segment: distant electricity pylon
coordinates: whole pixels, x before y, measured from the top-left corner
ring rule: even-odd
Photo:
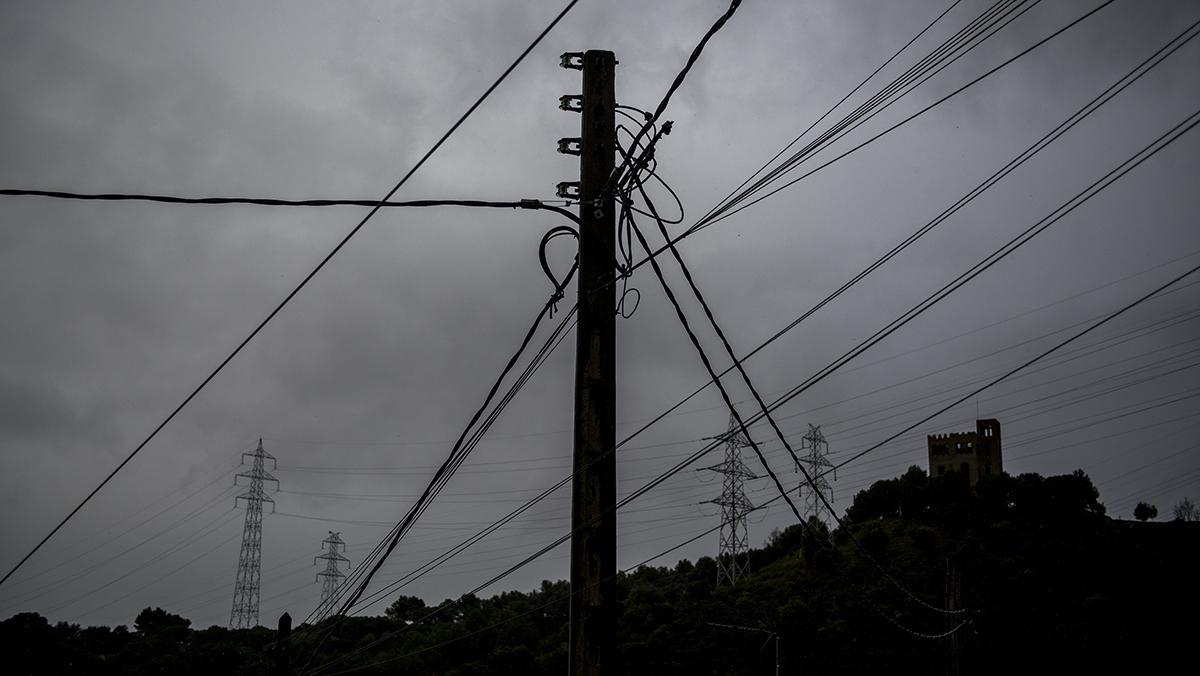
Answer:
[[[339,569],[339,562],[348,562],[350,561],[339,553],[345,550],[345,543],[340,537],[340,533],[329,531],[329,536],[321,542],[326,548],[323,554],[314,557],[314,566],[318,560],[326,560],[326,568],[317,574],[317,579],[322,582],[321,602],[319,607],[323,608],[328,604],[335,594],[346,576]]]
[[[732,585],[746,575],[748,563],[744,555],[748,548],[748,532],[746,516],[753,507],[745,495],[744,480],[758,478],[741,461],[741,449],[752,445],[731,414],[727,433],[718,438],[725,440],[725,457],[722,463],[701,469],[722,474],[722,493],[719,498],[707,501],[721,506],[721,522],[719,530],[719,553],[717,559],[717,585],[727,582]]]
[[[819,426],[809,425],[808,432],[802,437],[801,450],[809,450],[808,454],[799,459],[812,479],[812,486],[802,482],[797,492],[802,496],[805,520],[814,517],[821,519],[821,514],[825,509],[821,496],[831,503],[833,498],[832,488],[825,475],[832,470],[836,481],[836,470],[828,458],[828,444]],[[796,472],[800,469],[798,464]]]
[[[275,458],[264,450],[261,437],[254,452],[242,454],[243,464],[247,455],[253,458],[250,472],[241,472],[235,475],[235,486],[240,476],[249,479],[249,490],[235,498],[235,504],[240,500],[246,500],[246,513],[230,624],[231,628],[252,628],[258,625],[260,590],[262,519],[263,502],[270,502],[274,511],[274,500],[265,493],[264,482],[274,481],[278,489],[279,481],[265,470],[265,461],[270,460],[275,468]]]

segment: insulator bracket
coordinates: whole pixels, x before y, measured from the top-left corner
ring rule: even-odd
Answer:
[[[582,139],[578,137],[567,137],[558,139],[557,152],[564,154],[577,155],[581,155],[582,147]]]
[[[582,95],[564,95],[559,97],[559,107],[561,110],[573,112],[582,112],[583,106],[583,99]]]
[[[583,68],[584,52],[565,52],[560,57],[560,67],[567,69],[582,70]]]
[[[579,182],[575,181],[576,182],[559,182],[556,187],[556,195],[561,198],[566,199],[578,199],[581,195]]]

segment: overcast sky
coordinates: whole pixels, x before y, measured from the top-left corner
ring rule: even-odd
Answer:
[[[234,467],[260,436],[279,462],[275,513],[264,518],[261,622],[308,614],[320,596],[312,560],[328,530],[340,530],[355,564],[403,513],[442,459],[551,290],[536,261],[539,238],[562,219],[549,213],[447,209],[381,212],[220,376],[0,591],[0,617],[27,610],[82,624],[130,624],[141,607],[160,606],[205,626],[228,622],[244,511],[234,508]],[[380,198],[562,6],[557,1],[289,2],[6,2],[0,37],[0,188],[288,198]],[[359,219],[363,211],[73,202],[5,196],[0,199],[0,567],[7,571],[162,420]],[[1060,37],[887,137],[761,203],[686,240],[681,249],[737,351],[746,353],[995,171],[1200,16],[1200,1],[1120,0]],[[981,378],[1001,373],[1200,262],[1200,133],[1194,130],[887,340],[779,411],[787,434],[822,424],[835,462],[894,434]],[[1002,421],[1006,471],[1056,474],[1083,468],[1098,485],[1111,515],[1128,518],[1139,498],[1157,504],[1162,519],[1185,494],[1199,499],[1200,286],[1185,286],[1138,308],[1027,375],[997,387],[843,469],[833,487],[839,511],[868,483],[925,463],[924,434],[971,429],[977,415]],[[682,197],[691,224],[942,11],[950,0],[748,0],[705,52],[666,112],[676,130],[659,145],[660,172]],[[1200,107],[1200,45],[1194,41],[982,197],[747,364],[760,390],[774,396],[795,385],[1052,210]],[[558,137],[578,135],[578,116],[557,110],[558,95],[579,92],[579,73],[558,68],[559,53],[594,48],[616,52],[618,102],[652,109],[704,31],[729,5],[724,0],[582,1],[397,196],[401,198],[552,199],[555,183],[577,177],[577,160],[554,152]],[[387,583],[463,539],[569,472],[573,337],[551,357],[379,575]],[[625,435],[705,382],[703,367],[646,267],[632,280],[643,299],[633,318],[619,321],[619,418]],[[632,565],[716,524],[717,477],[687,469],[620,513],[620,566]],[[828,158],[945,94],[1092,8],[1100,0],[1057,0],[1041,4],[831,150]],[[566,531],[570,493],[565,490],[407,590],[433,602],[462,593]],[[618,458],[622,496],[725,429],[729,415],[711,389],[633,441]],[[898,74],[990,4],[965,0],[880,77]],[[567,577],[565,546],[485,593]],[[755,428],[773,468],[794,488],[798,475],[768,428]],[[752,545],[795,520],[779,503],[749,524]],[[715,533],[656,562],[715,554]],[[761,479],[746,487],[753,503],[771,499],[775,488]],[[562,239],[550,255],[559,268],[571,261]],[[719,343],[706,331],[703,342],[722,369]],[[853,101],[861,101],[888,81],[876,78]],[[682,292],[683,277],[667,262],[668,279]]]

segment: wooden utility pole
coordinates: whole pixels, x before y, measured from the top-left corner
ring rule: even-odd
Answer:
[[[960,609],[962,605],[961,574],[958,567],[957,562],[953,556],[947,556],[946,588],[947,608],[952,611]],[[946,670],[947,676],[958,676],[962,673],[960,634],[960,630],[952,633],[945,638]],[[954,630],[959,621],[959,615],[949,613],[946,617],[946,627],[948,632]]]
[[[290,637],[292,620],[289,613],[285,612],[279,617],[277,633],[275,639],[272,676],[291,676],[288,645]]]
[[[574,676],[604,676],[616,674],[616,468],[615,310],[616,306],[614,197],[608,183],[615,165],[615,58],[613,52],[592,50],[583,54],[582,124],[580,150],[580,210],[577,343],[574,412],[574,475],[572,489],[571,595],[570,608],[570,673]]]

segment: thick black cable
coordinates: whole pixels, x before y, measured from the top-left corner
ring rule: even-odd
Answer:
[[[0,586],[14,573],[55,534],[155,437],[225,367],[308,283],[361,229],[424,164],[475,111],[575,5],[580,0],[570,0],[564,8],[500,75],[377,203],[301,281],[201,383],[115,468],[32,549],[0,579]]]
[[[574,324],[572,320],[575,311],[573,307],[525,368],[524,372],[510,388],[500,403],[495,406],[484,423],[476,427],[472,439],[464,445],[460,451],[451,455],[453,462],[449,473],[454,473],[478,443],[500,413],[556,347]],[[398,522],[387,535],[352,573],[328,603],[313,611],[308,619],[329,612],[359,580],[373,560],[378,557],[389,540],[400,537],[406,532]],[[546,307],[553,308],[555,302],[562,297],[562,291],[569,282],[576,269],[574,265],[564,280],[557,280],[545,263],[545,247],[550,240],[559,235],[573,233],[569,227],[562,226],[551,230],[543,237],[539,255],[546,273],[556,290],[548,301]],[[429,502],[414,504],[413,522],[427,509]],[[436,492],[441,490],[447,480],[431,481],[431,486],[437,485]]]
[[[1118,88],[1117,89],[1117,85],[1120,85],[1123,79],[1127,79],[1125,78],[1120,78],[1122,79],[1116,81],[1118,82],[1111,86],[1110,86],[1109,90],[1107,90],[1100,95],[1091,102],[1087,104],[1088,105],[1083,108],[1081,108],[1080,113],[1076,113],[1075,115],[1070,116],[1070,118],[1068,118],[1068,121],[1071,120],[1077,116],[1078,116],[1080,117],[1074,121],[1071,126],[1077,122],[1084,116],[1091,113],[1091,112],[1094,108],[1089,109],[1092,105],[1098,101],[1102,100],[1102,97],[1104,97],[1102,103],[1108,101],[1108,98],[1110,98],[1116,94],[1116,92],[1119,92],[1125,88],[1129,84],[1133,82],[1133,80],[1130,80],[1130,82],[1125,83]],[[622,445],[627,442],[632,438],[633,438],[643,431],[647,429],[651,425],[652,425],[656,423],[656,421],[660,420],[665,417],[665,415],[669,414],[680,406],[681,406],[687,401],[688,401],[697,394],[704,389],[708,388],[708,384],[713,384],[711,383],[707,383],[701,386],[701,388],[696,390],[690,395],[683,400],[678,403],[677,404],[677,405],[672,407],[665,412],[661,414],[657,417],[652,420],[646,425],[645,425],[631,435],[618,445],[618,448]],[[1177,49],[1182,46],[1182,43],[1178,44],[1173,48],[1172,48],[1167,52],[1163,55],[1164,50],[1171,46],[1171,44],[1175,42],[1181,38],[1181,37],[1186,36],[1189,30],[1193,30],[1189,28],[1188,31],[1183,32],[1183,34],[1180,34],[1180,37],[1177,37],[1176,40],[1172,40],[1172,41],[1168,43],[1168,46],[1165,46],[1161,49],[1156,54],[1151,56],[1151,59],[1148,59],[1141,64],[1138,68],[1134,68],[1134,71],[1130,71],[1130,74],[1134,73],[1139,70],[1140,67],[1146,65],[1148,61],[1149,63],[1152,59],[1157,58],[1157,56],[1162,56],[1162,58],[1159,58],[1158,61],[1154,61],[1152,65],[1150,67],[1156,66],[1165,56],[1175,52],[1175,49]],[[768,345],[768,343],[773,341],[779,337],[781,335],[792,328],[797,324],[795,323],[794,322],[791,326],[777,334],[765,343],[759,347],[755,349],[755,351],[750,353],[743,358],[742,359],[742,360],[749,359],[753,355]],[[1063,125],[1060,125],[1055,131],[1048,134],[1041,140],[1040,139],[1038,143],[1042,143],[1046,138],[1050,138],[1051,136],[1057,132],[1064,131],[1064,128],[1069,128],[1069,126],[1065,127],[1062,126],[1067,124],[1067,122],[1063,122]],[[840,293],[840,290],[839,292],[835,292],[834,297],[829,298],[820,305],[819,305],[813,309],[808,312],[807,311],[803,317],[802,315],[802,319],[807,316],[816,311],[816,309],[825,303],[828,303],[828,301],[833,299],[834,298],[836,294]],[[829,370],[831,366],[833,370],[841,364],[838,364],[838,361],[835,361],[835,364],[830,365],[830,367],[827,367],[826,374],[827,376],[829,372],[832,372],[832,370]],[[782,405],[785,401],[777,401],[769,408],[773,408],[771,409],[777,408]],[[733,365],[723,372],[720,374],[723,376],[727,373],[734,369]],[[548,495],[548,492],[552,492],[555,489],[550,489],[552,490],[545,493],[546,494],[538,497],[540,498],[535,498],[535,501],[540,501],[540,499],[546,495]],[[811,387],[811,384],[815,384],[816,381],[812,381],[810,377],[810,382],[807,387]],[[1145,72],[1144,72],[1135,75],[1137,76],[1133,79],[1140,78],[1141,74],[1145,74]],[[1186,41],[1191,40],[1194,35],[1191,37],[1187,37],[1187,40],[1184,40],[1184,42],[1188,42]],[[1033,144],[1035,145],[1030,147],[1033,148],[1038,148],[1038,144]],[[898,329],[900,325],[896,325],[892,330]],[[845,362],[844,360],[840,360],[839,359],[840,363],[844,364]],[[986,180],[984,185],[988,185],[988,180],[987,182]],[[842,292],[843,290],[848,287],[843,286],[845,287],[841,289]],[[946,291],[946,287],[943,287],[943,291]],[[1159,137],[1161,138],[1165,138],[1166,134],[1164,134],[1164,137]],[[1141,159],[1145,161],[1145,157]],[[1012,166],[1012,162],[1010,162],[1010,166]],[[881,341],[883,336],[880,336]],[[1078,207],[1078,204],[1076,204],[1076,207]],[[951,292],[954,289],[950,289]],[[942,295],[942,298],[944,298],[944,295]],[[927,302],[930,299],[926,299]],[[875,343],[871,343],[872,346]],[[696,459],[692,459],[693,462]],[[569,480],[571,478],[569,478],[565,480]],[[1064,215],[1063,213],[1060,217]],[[762,418],[760,417],[755,417],[758,418]],[[997,175],[999,174],[1001,173],[997,173]],[[1097,184],[1093,184],[1093,186],[1095,185]],[[961,283],[965,283],[965,280],[964,282]],[[1020,154],[1019,157],[1021,157]],[[1021,154],[1024,155],[1026,154]],[[1131,168],[1133,167],[1128,167]],[[873,269],[875,268],[870,268]],[[983,270],[978,270],[981,271]],[[957,288],[959,287],[954,287]]]
[[[33,196],[69,200],[94,201],[137,201],[191,205],[246,205],[280,207],[331,207],[346,206],[392,208],[414,208],[448,206],[479,208],[502,208],[544,210],[553,211],[578,222],[578,217],[564,208],[533,199],[525,199],[517,201],[494,201],[453,199],[404,201],[348,199],[315,199],[289,200],[270,198],[232,197],[215,197],[193,198],[158,194],[88,193],[24,189],[0,189],[0,196]]]
[[[1197,35],[1186,35],[1193,31],[1200,22],[1196,22],[1169,42],[1092,100],[1079,109],[1056,127],[967,194],[845,283],[745,355],[742,360],[748,360],[778,340],[812,315],[836,299],[875,270],[893,258],[1025,162],[1045,148],[1047,144],[1055,140],[1147,73]],[[677,410],[713,384],[709,380],[694,390],[678,402],[651,420],[631,436],[635,436]],[[665,245],[653,253],[656,256],[666,251],[669,247]],[[719,374],[723,377],[735,368],[730,366]],[[678,243],[687,233],[673,239],[671,243]],[[643,259],[635,268],[647,261]]]
[[[774,411],[882,339],[902,326],[1012,252],[1111,184],[1195,127],[1200,121],[1200,110],[1191,115],[1100,179],[1043,219],[960,276],[852,350],[776,400],[769,406],[769,410]],[[701,454],[712,450],[718,444],[714,443],[691,458],[680,463],[677,467],[692,463]],[[762,418],[761,413],[750,417],[753,424]]]
[[[1041,0],[998,0],[995,4],[932,52],[927,55],[849,114],[825,131],[733,199],[712,210],[710,219],[714,220],[782,175],[811,158],[813,154],[852,132],[900,100],[904,96],[968,54],[975,48],[1036,6]]]
[[[683,234],[675,238],[675,242],[700,229],[710,226],[774,195],[870,144],[954,97],[1045,44],[1089,18],[1117,0],[1105,0],[1101,4],[1023,50],[923,108],[800,176],[761,196],[705,223],[695,225]]]
[[[542,321],[562,297],[564,289],[576,272],[578,265],[572,265],[571,269],[559,283],[551,297],[544,305],[527,331],[519,346],[507,362],[478,409],[474,413],[456,441],[448,457],[435,473],[430,482],[400,523],[399,528],[390,539],[389,543],[370,571],[343,603],[341,612],[345,612],[361,595],[373,577],[413,524],[467,456],[463,453],[464,443],[485,411],[489,408],[502,383],[511,371],[531,341]],[[493,420],[502,408],[498,406],[489,420]],[[511,397],[507,397],[502,403],[507,404]]]
[[[652,127],[665,109],[674,93],[681,85],[692,67],[698,59],[710,38],[720,30],[734,13],[740,4],[742,0],[733,0],[727,10],[709,29],[694,49],[689,58],[674,80],[653,114],[649,117],[637,136],[633,137],[632,146],[640,146],[641,137]],[[618,179],[624,167],[616,169],[610,176],[609,181],[610,186]]]
[[[822,380],[838,368],[911,321],[948,295],[999,262],[1141,164],[1195,127],[1200,121],[1200,110],[1197,110],[1129,158],[1065,202],[1047,216],[1032,225],[995,251],[913,307],[823,369],[772,403],[772,409],[783,405]]]
[[[1200,270],[1200,266],[1197,266],[1120,309],[1107,315],[1087,328],[975,391],[956,402],[879,444],[885,444],[957,405],[1046,357],[1070,343],[1075,341],[1106,323],[1155,296]],[[658,558],[677,550],[714,532],[726,523],[720,523],[689,539],[622,571],[627,573]],[[765,509],[780,499],[781,495],[751,509],[751,512]],[[947,634],[927,635],[912,631],[901,625],[901,628],[909,633],[925,638],[941,638]],[[477,591],[495,582],[497,577],[474,590]],[[884,614],[884,618],[895,624],[895,619]],[[964,622],[950,632],[955,631],[966,623]],[[434,613],[441,611],[440,607]]]
[[[642,138],[655,124],[662,115],[669,103],[673,95],[683,83],[690,71],[701,55],[710,39],[719,32],[733,15],[741,4],[741,0],[732,0],[725,13],[712,25],[694,48],[685,64],[678,73],[652,114],[648,118],[633,140],[630,145],[636,147]],[[610,175],[605,189],[601,194],[608,193],[620,180],[624,172],[629,166],[628,156]]]
[[[437,557],[364,598],[360,599],[355,605],[350,607],[350,611],[357,610],[374,604],[383,597],[408,585],[459,553],[463,551],[510,522],[539,503],[544,498],[569,482],[570,476],[541,493],[533,499],[527,501],[516,509]],[[556,347],[569,333],[568,329],[553,339],[554,343],[546,352],[547,357]],[[568,324],[564,318],[563,326]]]
[[[689,543],[698,539],[711,532],[717,528],[713,528],[706,532],[687,541],[668,550],[653,557],[642,564],[637,565],[642,565],[650,560],[660,557],[669,553]],[[566,483],[562,482],[557,486],[550,488],[547,492],[553,491],[556,488]],[[527,503],[526,507],[532,506],[532,503]],[[768,503],[759,507],[761,508],[766,507]],[[626,569],[626,573],[627,572],[632,569]],[[569,481],[569,476],[567,480]],[[758,509],[760,508],[756,508],[756,510]],[[773,502],[775,501],[770,501]]]
[[[844,466],[889,443],[897,438],[997,384],[1102,326],[1188,277],[1200,271],[1200,266],[1194,267],[1121,308],[1029,360],[963,396],[898,432],[839,463],[822,475]]]
[[[502,410],[541,365],[566,334],[575,312],[573,307],[526,368],[522,375],[510,388],[503,399],[490,413],[484,424],[478,427],[472,440],[458,453],[453,452],[439,470],[445,478],[441,479],[435,474],[426,490],[401,521],[394,526],[389,533],[345,580],[333,597],[310,614],[305,623],[317,616],[322,621],[335,605],[340,605],[335,621],[325,628],[305,663],[305,668],[316,656],[323,644],[337,628],[400,540],[427,508],[429,504],[441,489],[478,443]],[[569,282],[577,269],[576,263],[560,283],[556,281],[556,291],[547,302],[525,340],[526,345],[538,323],[562,296],[562,291]],[[502,381],[512,364],[524,349],[523,344],[496,383]],[[458,440],[460,444],[478,417],[478,412]],[[548,233],[543,240],[543,245],[553,237]],[[293,642],[304,631],[292,634]],[[313,629],[317,629],[317,623],[305,625]],[[497,389],[493,387],[489,400]]]
[[[712,381],[716,386],[726,406],[735,420],[741,432],[758,458],[760,462],[798,520],[802,520],[800,513],[790,498],[778,477],[770,466],[757,443],[749,433],[747,426],[737,409],[724,385],[699,341],[673,291],[663,274],[657,258],[650,258],[653,271],[673,308],[679,321],[687,334]],[[631,229],[645,250],[649,252],[651,248],[644,235],[634,222],[627,211],[625,217]],[[653,206],[647,201],[647,205],[653,212]]]
[[[844,525],[824,492],[816,490],[813,477],[801,461],[772,415],[765,401],[739,359],[676,246],[671,245],[670,250],[693,295],[699,303],[709,323],[765,418],[804,478],[838,526]],[[786,496],[787,492],[778,481],[756,443],[752,441],[745,423],[737,412],[704,352],[703,347],[687,324],[683,310],[676,300],[655,258],[651,260],[652,268],[686,330],[695,350],[699,352],[711,378],[715,379],[728,407],[735,417],[742,433],[751,445],[766,470],[775,480],[778,490]],[[946,609],[926,602],[906,587],[871,554],[853,534],[846,531],[852,542],[889,582],[915,602],[931,610],[948,614],[963,613],[966,609]],[[669,242],[670,236],[665,223],[657,217],[657,210],[646,194],[642,182],[635,176],[634,183],[655,220],[664,239]],[[649,243],[631,219],[630,224],[646,252],[652,252]],[[789,498],[785,498],[796,514],[798,521],[803,521]]]
[[[953,0],[953,2],[911,39],[889,57],[857,85],[846,94],[836,103],[807,127],[788,144],[709,210],[700,220],[702,222],[710,217],[715,210],[729,200],[807,134],[847,100],[856,93],[904,51],[915,42],[959,4],[962,0]]]

